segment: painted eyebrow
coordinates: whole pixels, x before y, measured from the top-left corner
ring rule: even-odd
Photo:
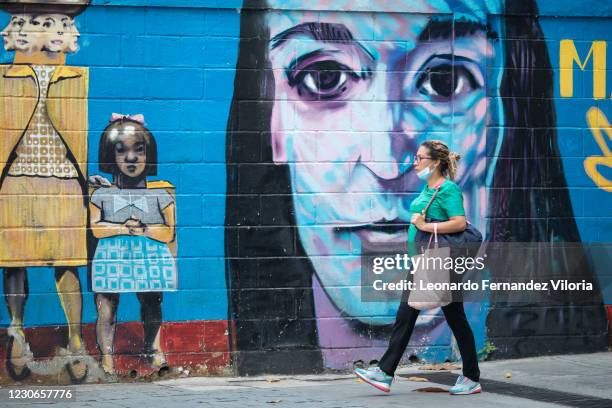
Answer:
[[[306,35],[312,37],[315,41],[353,45],[359,47],[371,60],[375,60],[374,56],[362,44],[355,40],[350,30],[343,24],[319,22],[306,22],[287,29],[276,35],[270,41],[272,50],[280,46],[292,37],[300,35]]]

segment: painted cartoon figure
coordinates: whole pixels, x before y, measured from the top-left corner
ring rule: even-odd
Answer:
[[[98,344],[102,354],[101,363],[103,370],[108,374],[114,374],[113,345],[119,293],[136,292],[141,306],[141,314],[144,326],[145,351],[148,356],[152,367],[160,368],[166,364],[160,341],[162,291],[177,290],[177,273],[174,257],[168,244],[175,240],[175,206],[173,197],[167,190],[170,184],[147,183],[147,176],[157,175],[157,149],[154,137],[144,125],[144,118],[140,115],[128,116],[113,114],[110,124],[104,130],[100,140],[99,161],[100,171],[113,174],[113,186],[99,188],[92,193],[90,204],[90,224],[94,236],[99,239],[92,262],[92,283],[98,314],[96,330]]]
[[[375,9],[377,13],[328,11],[328,1],[309,1],[309,11],[289,9],[298,2],[245,1],[241,18],[241,35],[233,101],[228,122],[226,235],[227,277],[235,330],[233,337],[240,373],[256,373],[279,364],[298,343],[306,356],[299,366],[315,372],[324,366],[345,369],[355,360],[375,360],[389,333],[399,301],[364,302],[361,298],[361,257],[375,247],[405,248],[411,216],[408,205],[419,186],[410,157],[425,139],[440,139],[464,157],[457,170],[457,182],[463,190],[467,218],[493,242],[580,242],[557,145],[551,66],[534,1],[506,2],[502,0],[372,1],[360,11]],[[585,299],[574,293],[566,303],[548,309],[492,297],[491,302],[466,304],[466,312],[473,320],[478,349],[484,350],[487,337],[497,344],[496,356],[511,356],[520,345],[511,343],[521,336],[536,344],[533,327],[541,334],[558,333],[557,321],[566,321],[566,340],[579,338],[578,322],[588,321],[590,332],[598,334],[593,344],[576,344],[574,349],[605,347],[607,320],[600,295]],[[444,360],[451,355],[435,355],[442,347],[429,347],[437,339],[451,338],[438,311],[418,319],[414,345],[421,357]],[[559,256],[554,276],[567,276],[578,270],[582,278],[593,281],[591,266],[577,268],[567,256]],[[510,276],[518,265],[510,259],[499,259],[491,273],[497,276]],[[539,277],[552,276],[533,262],[524,262],[519,272]],[[261,339],[264,359],[248,357],[254,339]],[[524,129],[543,128],[526,149]],[[523,188],[543,179],[551,180],[555,188]],[[261,197],[262,207],[244,205],[250,193]],[[585,302],[592,306],[590,319],[580,318]],[[234,227],[245,227],[245,220],[262,220],[236,233]],[[521,19],[489,18],[501,15],[522,15]],[[284,307],[297,298],[300,308]],[[523,95],[539,95],[537,104]],[[335,8],[349,7],[347,2],[338,1]],[[563,340],[553,347],[563,353]],[[266,324],[252,324],[257,319],[265,319]],[[564,222],[548,223],[559,216]],[[272,338],[265,333],[283,333]]]
[[[82,299],[77,267],[87,265],[86,238],[87,212],[86,202],[87,142],[88,116],[87,100],[88,90],[88,68],[64,66],[66,53],[76,52],[79,34],[73,19],[87,7],[89,0],[52,0],[40,4],[27,1],[5,0],[0,3],[1,8],[12,15],[9,22],[1,33],[6,51],[15,51],[14,64],[0,67],[0,140],[0,161],[2,168],[0,179],[0,267],[4,268],[4,292],[10,316],[7,370],[14,379],[19,380],[28,377],[33,357],[24,333],[24,309],[28,293],[28,278],[27,267],[54,266],[56,287],[68,324],[68,345],[60,352],[68,357],[66,368],[73,383],[84,380],[87,374],[81,330]],[[28,272],[37,276],[42,273],[37,269]]]

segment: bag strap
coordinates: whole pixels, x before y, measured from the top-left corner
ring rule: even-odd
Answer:
[[[424,210],[421,211],[421,215],[426,216],[426,214],[429,208],[433,202],[439,190],[441,185],[445,180],[444,178],[434,186],[434,192],[432,196]]]
[[[438,238],[437,227],[438,227],[437,223],[433,223],[434,231],[433,235],[432,233],[431,235],[428,244],[427,248],[428,250],[431,246],[432,239],[434,239],[434,248],[438,249]]]

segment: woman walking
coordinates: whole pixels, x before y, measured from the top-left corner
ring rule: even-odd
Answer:
[[[459,155],[451,151],[442,141],[426,141],[421,144],[415,157],[414,164],[417,176],[427,183],[421,193],[410,205],[411,219],[408,235],[408,249],[411,255],[416,255],[415,239],[418,230],[434,233],[434,224],[426,222],[425,215],[420,214],[427,206],[437,188],[438,192],[427,211],[428,218],[445,221],[436,223],[438,233],[445,234],[463,231],[467,227],[462,194],[459,187],[453,180],[456,172]],[[354,370],[355,374],[364,381],[382,391],[389,392],[395,371],[408,344],[420,311],[408,305],[405,292],[399,307],[388,347],[377,367]],[[481,393],[479,381],[479,370],[474,336],[466,317],[462,302],[452,302],[442,308],[446,320],[456,338],[463,363],[463,375],[459,376],[455,385],[449,390],[452,395]]]

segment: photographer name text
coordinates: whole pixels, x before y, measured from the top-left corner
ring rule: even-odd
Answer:
[[[406,290],[437,291],[441,290],[456,291],[477,291],[481,290],[502,291],[593,291],[593,284],[584,280],[580,282],[576,282],[565,280],[551,280],[544,282],[538,282],[533,280],[526,282],[492,282],[486,278],[481,281],[474,281],[468,280],[464,282],[425,282],[420,280],[417,282],[407,280],[403,280],[396,282],[385,282],[382,280],[375,280],[372,285],[375,290],[380,291],[401,291]]]

